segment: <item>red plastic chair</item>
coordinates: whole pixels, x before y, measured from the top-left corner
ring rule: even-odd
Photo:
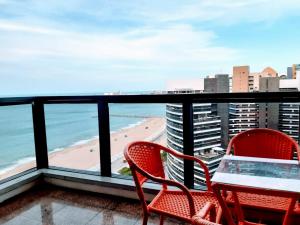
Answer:
[[[179,153],[155,143],[146,142],[140,141],[142,142],[133,142],[126,147],[124,153],[126,159],[130,167],[136,185],[136,189],[142,205],[143,211],[143,225],[147,224],[149,213],[155,213],[160,214],[160,224],[163,224],[163,220],[164,216],[172,217],[188,223],[192,223],[192,217],[196,214],[202,218],[208,218],[212,221],[219,221],[221,216],[221,211],[217,200],[212,191],[209,172],[205,164],[199,159]],[[191,191],[182,184],[175,181],[166,179],[160,152],[164,151],[177,157],[183,159],[192,160],[200,164],[204,171],[206,176],[207,187],[208,191]],[[146,201],[142,187],[142,185],[149,179],[162,185],[162,188],[149,205]],[[169,190],[167,186],[173,186],[181,190]],[[214,209],[217,208],[218,212]]]
[[[278,131],[269,129],[262,128],[258,128],[245,131],[238,134],[232,138],[228,146],[226,153],[228,155],[232,153],[238,156],[259,157],[264,158],[285,159],[289,160],[293,159],[294,152],[298,153],[298,158],[300,162],[300,151],[299,147],[297,143],[294,139],[283,133]],[[238,193],[238,197],[242,206],[250,207],[255,209],[268,210],[277,212],[281,212],[286,211],[289,206],[290,199],[282,197],[277,197],[262,195],[247,193]],[[229,193],[227,197],[227,202],[233,204],[233,196]],[[259,212],[257,216],[260,216]]]
[[[236,190],[241,191],[243,191],[243,193],[250,191],[259,192],[259,190],[250,188],[247,188],[247,190],[239,189],[242,188],[235,185],[219,184],[215,183],[214,185],[213,183],[213,188],[216,194],[217,199],[218,199],[220,207],[222,208],[223,216],[226,221],[226,225],[266,225],[266,224],[250,222],[245,220],[244,212],[243,211],[237,194]],[[226,201],[223,197],[221,193],[227,190],[231,190],[234,202],[234,210],[229,210],[228,205],[227,207]],[[220,224],[214,223],[202,218],[197,215],[195,215],[192,219],[192,224],[195,225],[222,225]],[[289,216],[292,211],[292,208],[289,208],[285,215],[284,221],[283,221],[282,225],[290,225],[295,223],[291,223]],[[235,221],[233,218],[231,213],[235,213]],[[278,224],[276,220],[272,219],[272,225],[274,221]]]
[[[226,221],[226,225],[263,225],[265,224],[249,222],[245,220],[244,214],[241,207],[239,200],[236,194],[236,192],[232,192],[234,197],[234,210],[236,214],[236,218],[237,222],[235,222],[227,205],[225,201],[225,200],[221,194],[222,192],[222,186],[215,184],[214,183],[213,188],[216,194],[216,196],[219,202],[220,207],[222,208],[223,216]],[[192,224],[195,225],[222,225],[212,222],[211,222],[197,215],[195,215],[192,219]]]
[[[242,207],[239,199],[238,194],[245,193],[251,193],[259,195],[263,194],[270,196],[277,194],[280,196],[284,196],[288,193],[277,191],[273,191],[250,187],[236,185],[232,185],[223,183],[213,183],[212,187],[222,209],[223,216],[226,221],[226,225],[266,225],[261,223],[255,223],[247,221],[245,219],[244,211]],[[295,203],[295,199],[290,198],[290,203],[284,214],[285,214],[281,224],[279,217],[272,217],[268,224],[274,224],[290,225],[294,225],[299,224],[299,219],[293,218],[290,216],[292,215]],[[232,194],[234,206],[232,210],[229,210],[228,205],[226,201],[222,195],[222,193],[230,190],[231,196]],[[194,224],[200,224],[204,222],[203,218],[199,218],[195,215],[193,219]],[[235,220],[234,220],[232,215],[234,212],[234,216]],[[286,196],[291,196],[290,194]],[[292,196],[297,196],[296,194]],[[214,223],[210,225],[215,225]],[[253,219],[255,218],[248,218]]]
[[[233,137],[230,142],[228,146],[226,154],[230,154],[233,149],[234,155],[242,156],[266,158],[283,159],[291,160],[295,151],[298,155],[299,162],[300,160],[300,151],[299,147],[297,143],[294,139],[287,135],[279,131],[265,128],[257,128],[242,132]]]

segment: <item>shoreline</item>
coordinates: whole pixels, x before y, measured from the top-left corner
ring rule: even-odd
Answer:
[[[137,123],[133,126],[131,125],[120,129],[120,130],[111,132],[111,157],[113,174],[114,172],[115,174],[117,167],[123,167],[123,149],[130,142],[138,140],[153,141],[162,144],[166,144],[165,135],[164,136],[166,124],[164,117],[152,117],[151,118],[147,118]],[[72,169],[95,171],[99,171],[100,166],[99,143],[99,137],[94,137],[81,144],[79,140],[78,142],[60,150],[54,150],[48,153],[49,162],[49,166],[62,167]],[[14,175],[35,167],[36,165],[35,161],[31,161],[23,164],[17,165],[10,170],[4,168],[4,173],[0,174],[0,180]]]

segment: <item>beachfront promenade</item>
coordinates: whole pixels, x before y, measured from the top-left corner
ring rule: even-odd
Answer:
[[[122,129],[111,133],[111,148],[112,168],[112,172],[116,174],[119,169],[127,165],[123,161],[123,148],[129,143],[133,141],[140,140],[153,141],[165,145],[166,143],[165,129],[166,125],[165,118],[159,117],[153,117],[149,118],[146,118],[140,123],[132,127]],[[96,138],[85,143],[80,144],[68,147],[61,150],[49,153],[49,166],[62,167],[72,169],[99,171],[100,166],[99,159],[99,139]],[[4,173],[0,174],[0,179],[3,179],[35,167],[35,161],[31,161],[20,165],[7,171]]]

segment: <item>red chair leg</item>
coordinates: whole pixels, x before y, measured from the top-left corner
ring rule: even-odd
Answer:
[[[283,225],[289,225],[291,224],[290,219],[290,217],[293,211],[296,201],[295,197],[294,199],[293,197],[290,202],[289,208],[288,209],[286,213],[284,218]]]
[[[164,216],[162,214],[160,217],[160,225],[163,225],[164,220]]]
[[[144,213],[143,216],[143,225],[147,225],[148,219],[148,214]]]
[[[216,223],[221,223],[222,219],[222,210],[223,209],[219,208],[216,215],[216,221],[215,219]]]
[[[211,220],[209,221],[216,222],[216,208],[214,207],[210,210],[209,214],[209,218]]]

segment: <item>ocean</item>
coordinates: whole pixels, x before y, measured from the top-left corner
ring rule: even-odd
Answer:
[[[97,106],[94,104],[85,104],[81,105],[75,104],[60,104],[58,105],[45,105],[46,128],[48,151],[59,151],[66,147],[84,143],[99,136],[98,129]],[[20,105],[16,106],[6,106],[0,107],[0,174],[14,166],[34,159],[35,155],[31,105]],[[129,127],[141,122],[146,116],[165,116],[165,104],[110,104],[110,129],[112,133],[123,128]]]

